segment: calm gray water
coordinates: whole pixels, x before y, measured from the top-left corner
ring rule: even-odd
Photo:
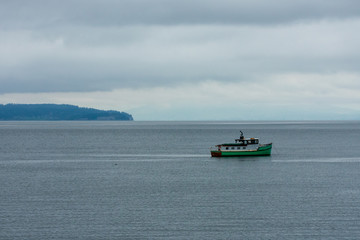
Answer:
[[[360,122],[135,122],[0,122],[0,239],[360,239]],[[239,136],[239,129],[248,137],[259,137],[262,143],[274,142],[272,157],[210,158],[209,148],[215,144],[232,141]]]

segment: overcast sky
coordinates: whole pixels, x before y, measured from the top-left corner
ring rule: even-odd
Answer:
[[[269,120],[360,119],[360,0],[201,0],[49,0],[0,0],[0,103],[63,103],[102,109],[111,109],[129,112],[137,120]]]

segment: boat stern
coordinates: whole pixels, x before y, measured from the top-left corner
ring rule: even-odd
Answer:
[[[214,157],[221,157],[222,156],[222,152],[220,151],[211,151],[211,156]]]

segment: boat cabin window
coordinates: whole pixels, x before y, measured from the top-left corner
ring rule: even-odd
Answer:
[[[227,150],[230,148],[226,147],[226,151]]]
[[[248,140],[248,144],[258,144],[258,139],[251,139],[253,140]]]

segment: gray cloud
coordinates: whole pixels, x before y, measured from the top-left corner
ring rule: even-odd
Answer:
[[[199,82],[209,80],[232,82],[251,81],[264,81],[272,74],[297,72],[312,73],[347,72],[359,72],[360,52],[360,35],[354,30],[360,28],[359,12],[360,2],[355,0],[269,1],[214,1],[210,0],[194,1],[147,0],[105,1],[82,0],[72,1],[13,1],[0,1],[0,93],[17,92],[57,92],[110,90],[118,88],[136,88],[156,86],[174,86],[183,83]]]
[[[1,28],[5,29],[20,28],[30,29],[37,28],[51,28],[55,26],[70,25],[113,26],[133,25],[134,24],[147,25],[151,24],[160,25],[187,24],[279,24],[297,21],[332,18],[345,18],[356,17],[360,15],[360,2],[356,0],[278,0],[274,1],[264,0],[257,1],[247,0],[227,0],[223,1],[213,0],[185,0],[181,1],[175,0],[103,0],[78,0],[74,1],[68,0],[61,1],[53,0],[35,0],[31,1],[17,0],[3,0],[0,4],[0,16]]]

